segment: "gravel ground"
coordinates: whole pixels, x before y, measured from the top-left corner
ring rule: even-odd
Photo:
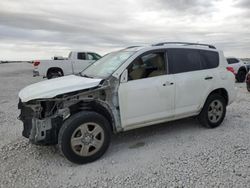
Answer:
[[[59,154],[57,147],[47,147],[31,145],[26,139],[21,136],[22,126],[21,122],[16,119],[19,113],[17,106],[18,99],[17,94],[20,89],[27,85],[41,80],[41,78],[33,78],[31,74],[32,68],[30,64],[21,63],[17,64],[0,64],[0,71],[0,174],[0,187],[97,187],[250,187],[250,95],[246,90],[244,84],[237,84],[239,92],[237,99],[232,105],[227,108],[227,115],[223,124],[214,130],[202,128],[195,119],[188,119],[140,129],[113,136],[110,147],[106,154],[99,160],[93,163],[81,166],[72,164]]]

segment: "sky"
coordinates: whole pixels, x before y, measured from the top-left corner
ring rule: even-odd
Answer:
[[[89,51],[93,51],[103,55],[109,52],[133,45],[148,45],[154,43],[166,41],[196,42],[213,44],[218,48],[223,50],[226,56],[232,56],[244,58],[250,56],[250,0],[145,0],[70,0],[0,0],[0,60],[26,60],[49,59],[53,56],[58,55],[66,57],[71,50]]]

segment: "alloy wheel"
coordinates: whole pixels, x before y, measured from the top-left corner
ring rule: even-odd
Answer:
[[[85,123],[81,125],[73,132],[73,133],[71,137],[71,146],[73,151],[78,155],[84,157],[90,156],[96,153],[102,146],[104,142],[104,131],[101,126],[95,123]]]

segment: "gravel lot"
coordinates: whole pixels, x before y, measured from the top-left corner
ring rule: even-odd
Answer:
[[[239,92],[237,99],[228,109],[226,118],[223,124],[219,127],[212,130],[201,127],[197,121],[193,119],[187,119],[162,125],[153,126],[132,131],[113,136],[109,150],[101,159],[93,163],[80,166],[72,164],[59,154],[57,147],[44,147],[31,145],[26,139],[21,136],[22,126],[21,122],[17,118],[19,112],[17,108],[18,97],[17,96],[19,90],[27,85],[41,80],[41,78],[32,78],[32,67],[30,64],[21,63],[17,64],[0,64],[0,166],[0,187],[97,187],[250,187],[250,94],[247,92],[244,84],[237,84]]]

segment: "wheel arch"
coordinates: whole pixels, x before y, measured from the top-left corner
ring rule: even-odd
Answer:
[[[117,132],[115,125],[115,119],[111,109],[107,106],[109,105],[101,104],[103,103],[97,101],[93,101],[86,103],[83,101],[80,102],[71,106],[70,107],[70,111],[71,115],[85,110],[86,111],[93,111],[102,115],[109,121],[110,125],[111,131],[115,133]]]
[[[226,105],[228,105],[229,100],[229,96],[227,90],[224,88],[220,88],[216,89],[210,92],[209,95],[208,94],[206,101],[208,98],[208,97],[214,94],[218,94],[222,96],[226,101]]]
[[[64,76],[64,74],[63,70],[59,67],[50,67],[47,71],[46,75],[48,78],[48,74],[53,71],[59,71],[63,74],[61,75]]]

